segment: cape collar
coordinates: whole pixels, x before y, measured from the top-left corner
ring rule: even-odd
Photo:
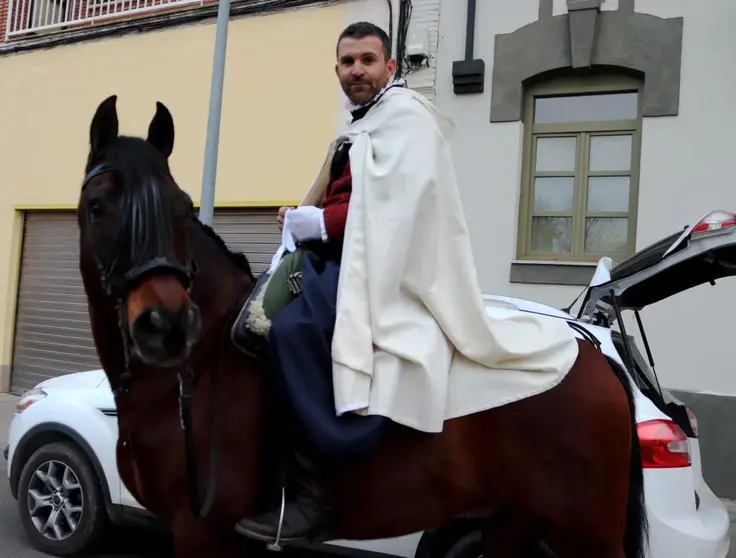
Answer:
[[[353,121],[358,120],[364,116],[372,107],[376,105],[383,95],[390,89],[396,87],[406,87],[406,81],[402,78],[394,78],[380,91],[376,95],[375,97],[365,103],[358,105],[347,99],[346,103],[346,107],[350,112],[353,118]]]

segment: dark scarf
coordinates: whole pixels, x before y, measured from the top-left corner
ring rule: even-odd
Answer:
[[[337,149],[332,161],[330,175],[330,183],[342,175],[344,169],[349,157],[349,151],[353,144],[348,141],[344,141]],[[395,81],[383,89],[369,102],[350,111],[352,117],[351,124],[365,117],[372,107],[374,107],[387,91],[396,87],[405,87],[404,81]]]

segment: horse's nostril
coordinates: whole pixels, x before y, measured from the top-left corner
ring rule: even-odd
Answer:
[[[157,329],[163,329],[164,325],[164,320],[160,312],[156,310],[152,310],[149,314],[149,319],[152,326]]]
[[[201,318],[199,309],[195,304],[187,303],[174,310],[159,306],[145,310],[138,315],[131,325],[131,335],[140,355],[144,361],[174,363],[186,357],[199,337],[201,330]]]
[[[137,317],[132,325],[132,330],[133,334],[139,337],[144,336],[148,338],[158,337],[168,332],[171,325],[170,321],[158,310],[149,310],[143,312]]]

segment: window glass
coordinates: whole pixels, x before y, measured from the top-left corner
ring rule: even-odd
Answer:
[[[547,97],[539,97],[535,98],[534,117],[534,122],[539,124],[622,120],[636,118],[638,113],[637,92],[623,93],[597,94]]]

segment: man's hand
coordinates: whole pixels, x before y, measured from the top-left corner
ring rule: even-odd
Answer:
[[[294,240],[299,242],[303,242],[320,239],[326,242],[327,240],[324,222],[324,210],[314,206],[306,205],[288,211],[285,215],[285,230],[290,233]]]
[[[286,212],[296,208],[289,206],[284,206],[280,208],[279,208],[278,212],[277,221],[279,226],[279,230],[283,230],[284,219]]]

